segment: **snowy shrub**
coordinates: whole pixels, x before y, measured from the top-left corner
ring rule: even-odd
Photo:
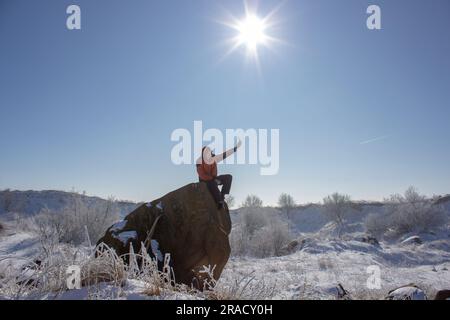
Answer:
[[[71,265],[77,264],[77,260],[82,256],[80,250],[64,245],[55,246],[54,250],[49,257],[43,254],[37,259],[20,258],[24,261],[23,267],[18,267],[17,263],[4,263],[11,259],[18,259],[15,257],[3,256],[3,263],[0,272],[0,296],[10,299],[40,299],[45,298],[50,294],[57,295],[66,289],[66,270]]]
[[[392,196],[389,203],[389,211],[392,218],[391,219],[392,227],[400,234],[411,232],[417,232],[428,231],[439,227],[443,225],[446,219],[445,210],[440,205],[435,205],[424,196],[419,194],[412,186],[405,192],[404,196]]]
[[[63,242],[77,244],[83,243],[87,238],[94,243],[102,236],[108,227],[118,220],[119,216],[116,204],[113,199],[109,199],[106,203],[91,205],[89,206],[78,194],[74,194],[71,203],[59,211],[43,210],[37,215],[33,219],[31,226],[37,233],[42,241],[46,243],[51,242]],[[86,228],[88,232],[88,238],[86,232]]]
[[[259,230],[255,232],[252,243],[252,253],[257,257],[261,257],[280,256],[282,253],[282,248],[290,242],[292,238],[288,225],[279,219],[275,219],[270,221],[270,223]]]
[[[242,208],[241,211],[241,219],[243,230],[247,235],[253,235],[255,231],[259,229],[268,224],[268,218],[267,214],[264,214],[262,210],[258,210],[257,208]]]
[[[232,250],[232,254],[236,256],[243,256],[248,255],[258,257],[263,257],[276,256],[281,254],[281,250],[293,237],[287,224],[276,212],[261,208],[242,208],[240,211],[240,221],[233,229],[230,238]]]
[[[366,219],[365,226],[368,232],[375,234],[384,234],[388,231],[392,231],[395,235],[401,235],[412,232],[425,232],[434,230],[444,226],[448,219],[445,209],[440,205],[435,204],[423,195],[420,195],[414,187],[409,187],[403,195],[392,195],[386,202],[386,214],[378,215],[371,215]]]
[[[339,236],[341,236],[342,231],[344,227],[346,215],[347,216],[351,210],[351,205],[352,205],[351,201],[350,196],[342,194],[336,192],[328,196],[323,199],[323,211],[326,217],[335,223],[338,229]]]
[[[68,267],[79,266],[81,286],[87,289],[87,296],[80,298],[95,299],[120,299],[123,285],[129,280],[134,280],[142,282],[145,288],[152,288],[162,296],[164,291],[186,291],[185,287],[178,285],[174,285],[172,277],[173,272],[169,266],[170,259],[166,259],[163,271],[158,270],[158,262],[148,254],[144,246],[140,252],[136,253],[130,247],[130,252],[120,258],[113,249],[104,244],[100,244],[95,249],[84,247],[77,248],[70,245],[60,244],[55,246],[55,250],[49,256],[41,255],[41,260],[27,260],[23,267],[19,268],[14,264],[1,264],[0,275],[0,297],[11,299],[55,299],[67,292]],[[124,264],[124,257],[130,263]],[[8,258],[2,258],[1,261]]]
[[[389,220],[387,216],[383,214],[379,214],[373,213],[367,216],[364,222],[365,227],[367,232],[372,235],[376,237],[381,236],[386,232],[389,227]]]

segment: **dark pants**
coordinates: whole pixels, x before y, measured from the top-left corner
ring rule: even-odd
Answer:
[[[217,204],[222,201],[224,200],[224,196],[230,193],[231,186],[232,182],[232,176],[227,174],[228,175],[222,175],[218,176],[214,179],[209,181],[206,181],[200,180],[200,182],[204,182],[207,184],[208,188],[214,199]],[[220,191],[218,186],[222,184],[222,190]]]

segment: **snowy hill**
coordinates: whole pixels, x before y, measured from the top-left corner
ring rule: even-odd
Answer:
[[[7,213],[19,213],[27,216],[38,214],[41,210],[46,209],[57,212],[68,206],[73,202],[75,198],[80,200],[88,207],[98,206],[107,202],[108,200],[97,197],[89,196],[77,193],[51,190],[41,191],[13,191],[5,190],[0,192],[0,217],[6,218]],[[136,203],[125,201],[116,201],[116,207],[120,216],[124,216],[133,210],[137,205]]]

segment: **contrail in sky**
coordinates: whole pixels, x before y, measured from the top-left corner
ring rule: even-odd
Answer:
[[[390,137],[389,135],[383,135],[385,136],[381,136],[371,139],[360,142],[360,145],[363,145],[378,141],[383,140],[384,140]]]

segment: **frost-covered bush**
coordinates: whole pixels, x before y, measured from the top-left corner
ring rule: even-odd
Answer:
[[[389,226],[388,218],[386,215],[382,214],[370,213],[366,218],[364,222],[366,230],[369,234],[371,234],[377,237],[382,235],[388,230]]]
[[[388,230],[398,235],[401,235],[412,232],[425,232],[434,230],[444,226],[448,220],[445,209],[441,205],[437,205],[423,195],[419,194],[415,187],[409,187],[403,195],[392,195],[386,202],[386,213],[379,215],[369,215],[365,222],[365,226],[368,232],[379,235],[385,234]]]
[[[342,232],[344,227],[345,221],[346,216],[350,213],[352,204],[351,201],[350,196],[344,194],[340,194],[336,192],[328,196],[323,199],[323,212],[327,218],[334,222],[338,229],[338,233],[340,237]]]
[[[255,256],[259,257],[280,256],[282,252],[282,248],[290,242],[292,238],[288,224],[284,222],[279,219],[275,219],[270,221],[268,225],[265,226],[261,229],[256,231],[252,240],[252,252]]]
[[[69,205],[58,211],[52,211],[47,209],[43,210],[37,215],[33,219],[31,226],[38,234],[41,240],[47,242],[63,242],[77,244],[84,242],[87,238],[86,229],[89,236],[89,240],[94,243],[103,235],[107,228],[120,218],[119,216],[115,200],[111,199],[104,203],[87,205],[79,194],[74,194],[72,200]]]
[[[256,208],[241,208],[241,223],[243,230],[246,234],[253,235],[255,231],[259,229],[268,224],[268,220],[269,218],[267,214],[263,210]]]
[[[266,284],[263,279],[257,279],[253,273],[244,276],[237,274],[227,281],[217,282],[211,277],[215,267],[204,266],[205,272],[210,279],[203,292],[182,284],[176,284],[174,279],[169,256],[165,256],[163,269],[158,269],[158,262],[147,253],[144,245],[138,253],[130,247],[130,252],[120,258],[113,249],[102,243],[95,248],[79,247],[63,244],[59,244],[53,253],[39,261],[25,258],[23,267],[18,267],[13,263],[4,263],[6,258],[0,258],[0,292],[0,299],[63,299],[70,298],[95,300],[100,299],[126,299],[128,295],[125,291],[128,285],[134,286],[132,297],[147,297],[151,299],[176,299],[180,296],[191,299],[213,299],[217,300],[240,299],[268,299],[274,296],[275,285]],[[68,288],[68,284],[80,285],[82,289],[73,291]],[[70,277],[75,267],[79,272],[80,278]],[[124,264],[124,257],[129,262]]]
[[[232,250],[232,254],[236,256],[246,256],[263,257],[276,256],[281,254],[281,250],[293,237],[287,224],[277,212],[262,208],[242,208],[240,211],[240,220],[233,228],[230,238]]]
[[[95,250],[82,249],[67,245],[56,245],[57,249],[49,256],[45,257],[37,263],[31,259],[22,268],[18,268],[13,265],[0,268],[0,297],[8,299],[55,299],[63,296],[68,290],[68,273],[69,267],[77,267],[80,271],[79,285],[87,289],[87,296],[80,296],[81,299],[120,299],[123,285],[129,280],[141,281],[149,291],[152,287],[162,297],[165,291],[184,290],[179,286],[174,286],[171,277],[173,273],[169,270],[168,272],[158,270],[158,264],[144,249],[137,253],[130,251],[127,255],[127,259],[131,263],[125,264],[123,258],[118,256],[115,251],[104,244],[100,244]]]

